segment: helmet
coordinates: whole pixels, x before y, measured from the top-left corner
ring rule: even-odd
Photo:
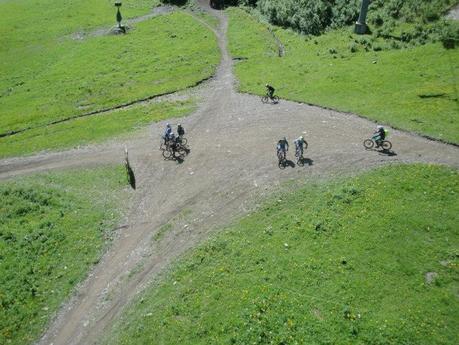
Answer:
[[[287,139],[284,135],[283,140],[285,140],[286,142]]]
[[[382,129],[384,127],[380,125],[379,126],[378,124],[377,129]]]
[[[265,86],[268,87],[269,86],[266,82]]]
[[[178,125],[179,126],[181,126],[180,122]]]
[[[299,138],[300,140],[304,140],[303,136],[300,136]]]
[[[168,123],[167,122],[166,127],[171,127],[170,123]]]

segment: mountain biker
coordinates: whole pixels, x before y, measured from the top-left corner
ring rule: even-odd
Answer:
[[[286,159],[286,152],[288,151],[289,145],[286,137],[283,137],[283,139],[279,140],[277,144],[277,150],[278,154],[280,151],[283,155],[283,158]]]
[[[302,154],[303,156],[304,148],[305,141],[303,136],[301,136],[294,141],[296,152],[301,152],[301,156]]]
[[[173,135],[173,133],[171,125],[168,122],[166,125],[165,131],[163,136],[165,145],[167,142],[167,141],[171,139],[171,135]]]
[[[177,150],[178,138],[178,136],[177,138],[173,132],[171,132],[168,138],[169,144],[172,151],[174,155]]]
[[[267,92],[268,97],[272,99],[274,95],[275,89],[271,85],[267,84],[264,86],[266,86]]]
[[[185,131],[181,124],[178,124],[177,131],[178,136],[181,137],[185,135]]]
[[[380,125],[378,125],[373,137],[378,147],[381,145],[382,141],[384,141],[386,137],[386,131],[384,127]]]

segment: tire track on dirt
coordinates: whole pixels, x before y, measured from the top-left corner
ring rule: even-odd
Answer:
[[[207,238],[219,227],[227,224],[257,206],[257,202],[278,189],[287,179],[300,181],[352,174],[386,164],[423,162],[445,164],[459,168],[459,148],[393,129],[391,137],[395,151],[391,156],[363,149],[362,142],[373,130],[374,123],[353,115],[282,100],[279,105],[262,105],[258,97],[235,93],[231,58],[227,50],[226,32],[228,23],[225,14],[211,9],[205,1],[199,0],[200,5],[219,19],[221,24],[217,35],[222,57],[216,76],[201,91],[202,101],[197,111],[181,121],[185,128],[192,151],[182,164],[164,160],[156,147],[165,122],[155,124],[127,143],[138,183],[125,224],[112,246],[90,273],[87,279],[78,286],[74,295],[61,309],[38,344],[68,345],[79,344],[96,344],[137,294],[158,277],[178,257]],[[0,180],[20,174],[42,171],[122,162],[124,143],[114,141],[105,144],[82,149],[0,161]],[[280,137],[285,135],[290,139],[304,133],[310,146],[304,155],[312,161],[310,166],[278,170],[275,154],[275,144]],[[160,240],[154,238],[164,224],[170,224],[170,228]]]

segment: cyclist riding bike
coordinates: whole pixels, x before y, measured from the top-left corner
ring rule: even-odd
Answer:
[[[267,94],[270,99],[272,99],[274,96],[275,88],[268,84],[266,84]]]
[[[171,135],[173,135],[173,133],[171,125],[168,122],[166,125],[165,131],[163,136],[165,145],[171,138]]]
[[[178,136],[181,137],[185,135],[185,131],[181,124],[178,124],[177,131]]]
[[[301,152],[301,156],[302,154],[303,156],[304,150],[305,141],[303,136],[301,136],[294,141],[296,151],[298,157],[300,152]]]
[[[379,147],[384,140],[385,140],[387,133],[386,129],[383,126],[379,125],[378,125],[376,130],[373,135],[373,138],[377,145],[376,147]]]
[[[286,158],[286,152],[288,151],[289,145],[286,137],[284,137],[284,138],[278,141],[277,146],[277,150],[278,154],[281,153],[282,153],[284,161]]]
[[[178,136],[177,138],[173,132],[169,135],[169,142],[170,148],[171,148],[173,153],[175,154],[176,150],[177,152],[178,140]]]

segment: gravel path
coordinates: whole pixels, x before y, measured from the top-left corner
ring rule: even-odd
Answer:
[[[199,0],[201,6],[217,17],[221,24],[217,34],[222,55],[222,61],[215,77],[200,88],[201,103],[197,111],[185,119],[180,120],[188,131],[187,135],[192,151],[182,164],[163,160],[157,148],[164,123],[155,124],[138,136],[125,143],[115,141],[82,149],[0,161],[0,180],[16,176],[54,169],[83,167],[122,162],[124,144],[128,146],[137,181],[137,186],[127,220],[110,249],[77,290],[71,300],[63,306],[38,344],[68,345],[73,344],[89,345],[97,343],[132,299],[165,268],[180,255],[204,240],[217,228],[250,211],[260,199],[276,190],[282,182],[292,179],[305,180],[350,174],[385,164],[401,162],[405,163],[422,162],[445,164],[459,168],[459,148],[396,130],[390,130],[395,152],[389,155],[363,149],[362,142],[374,129],[375,124],[359,117],[297,103],[284,101],[277,105],[262,105],[258,97],[235,93],[232,61],[228,53],[226,40],[227,18],[223,13],[209,9],[205,0]],[[275,156],[275,142],[285,134],[290,140],[304,132],[309,145],[304,157],[309,158],[311,165],[279,170]],[[162,225],[170,223],[171,228],[160,241],[152,239]]]

